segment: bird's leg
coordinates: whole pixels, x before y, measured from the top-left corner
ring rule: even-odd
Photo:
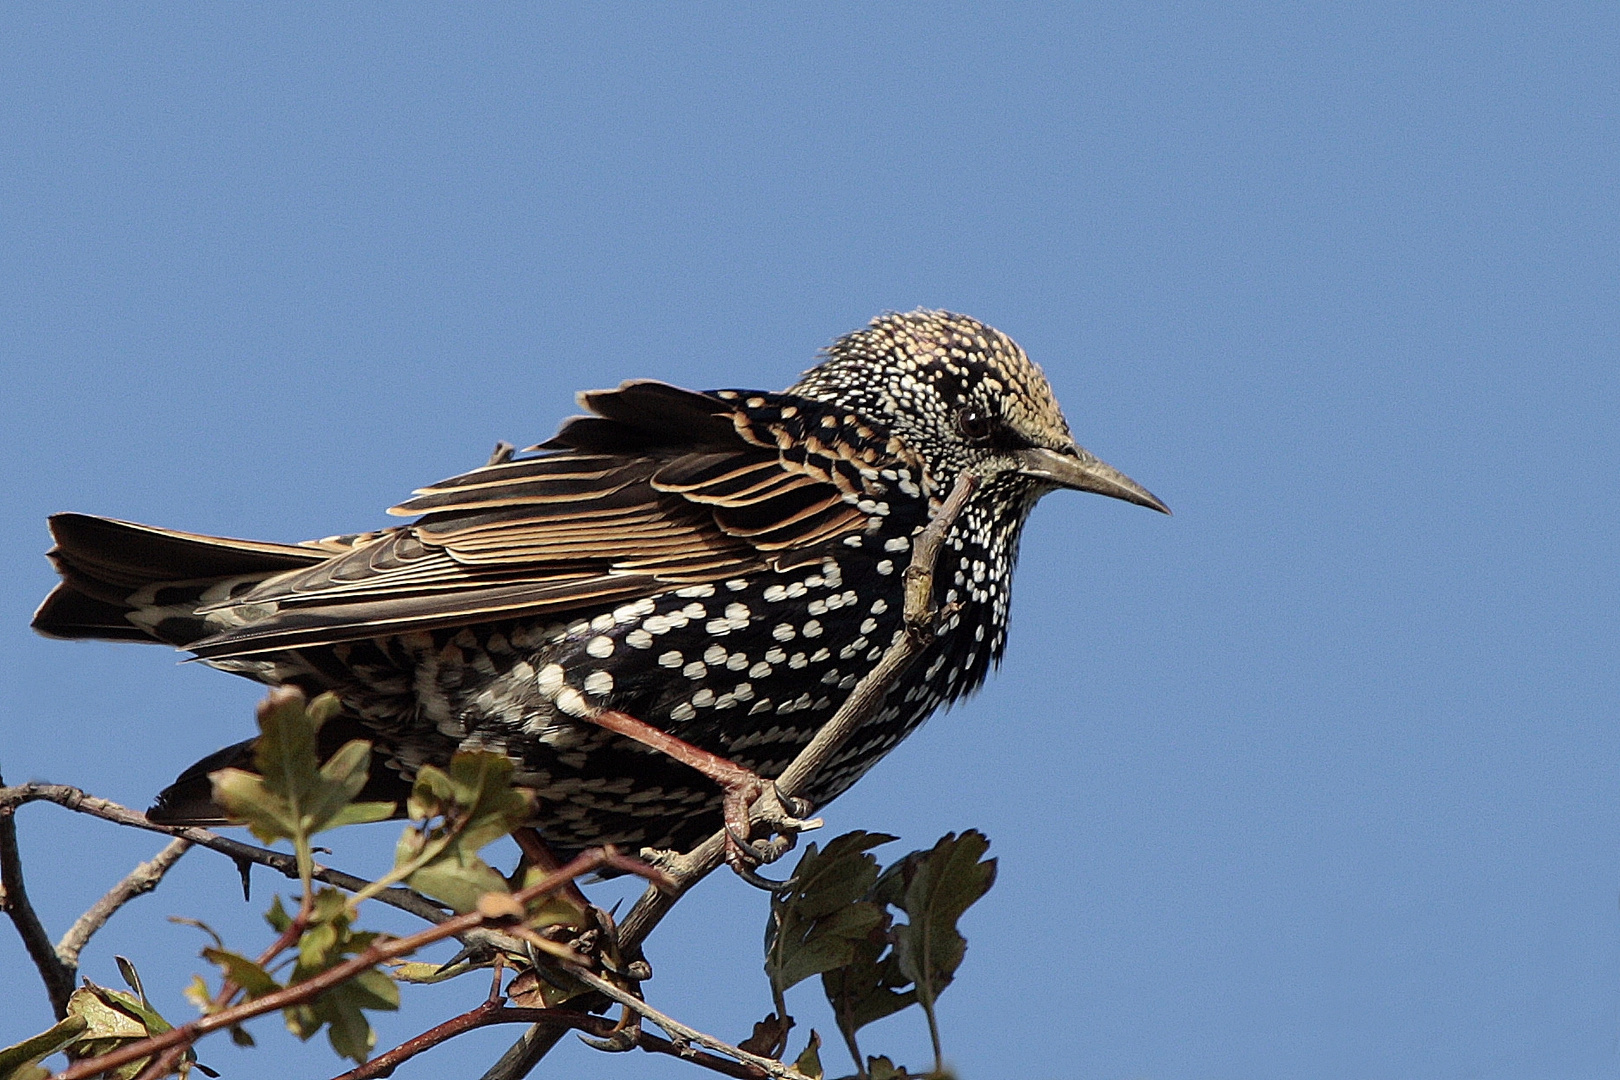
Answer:
[[[819,820],[804,820],[800,815],[810,812],[805,801],[783,796],[773,782],[721,756],[702,749],[630,715],[614,710],[603,710],[589,718],[597,725],[656,750],[697,771],[720,786],[724,794],[723,811],[727,837],[726,861],[740,875],[759,884],[750,867],[779,858],[790,846],[751,843],[755,813],[771,833],[791,839],[797,832],[819,826]]]

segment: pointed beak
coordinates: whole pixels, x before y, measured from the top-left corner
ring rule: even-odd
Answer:
[[[1122,473],[1077,446],[1071,454],[1038,447],[1021,451],[1021,472],[1065,488],[1095,493],[1123,500],[1169,514],[1169,508],[1156,497]]]

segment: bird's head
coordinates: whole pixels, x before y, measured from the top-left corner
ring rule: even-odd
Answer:
[[[788,393],[843,405],[884,421],[892,433],[926,458],[937,478],[943,481],[969,467],[987,480],[1012,479],[1035,494],[1060,487],[1098,493],[1169,513],[1168,508],[1147,490],[1076,444],[1042,370],[1008,336],[965,315],[920,309],[909,313],[881,315],[865,328],[840,338]]]

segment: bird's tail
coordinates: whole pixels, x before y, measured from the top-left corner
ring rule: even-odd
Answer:
[[[31,625],[38,632],[56,638],[160,642],[182,647],[220,629],[210,625],[197,609],[237,594],[276,574],[312,565],[332,556],[319,546],[289,545],[205,536],[76,513],[60,513],[48,519],[56,544],[48,554],[62,580],[36,612]]]

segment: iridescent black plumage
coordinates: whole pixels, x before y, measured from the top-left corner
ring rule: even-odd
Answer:
[[[935,575],[938,600],[954,612],[869,725],[860,729],[807,793],[818,806],[838,795],[938,706],[977,688],[1005,646],[1010,582],[1021,526],[1038,497],[1060,485],[1092,490],[1163,509],[1153,497],[1075,446],[1043,375],[1005,335],[960,315],[925,311],[885,316],[836,343],[802,381],[781,394],[750,391],[693,392],[645,381],[580,396],[593,415],[572,419],[532,457],[506,458],[420,491],[393,513],[421,516],[407,526],[295,546],[204,538],[76,515],[53,517],[61,584],[34,620],[49,635],[164,641],[190,650],[208,664],[264,682],[339,693],[347,713],[333,732],[373,737],[388,768],[375,770],[382,785],[466,746],[507,752],[541,800],[537,826],[561,850],[603,842],[684,849],[718,826],[720,791],[695,771],[589,723],[590,714],[611,707],[769,777],[780,772],[882,654],[900,627],[901,579],[911,544],[964,468],[985,478],[947,537]],[[165,793],[156,812],[172,821],[209,818],[203,773],[242,753],[233,747]]]

